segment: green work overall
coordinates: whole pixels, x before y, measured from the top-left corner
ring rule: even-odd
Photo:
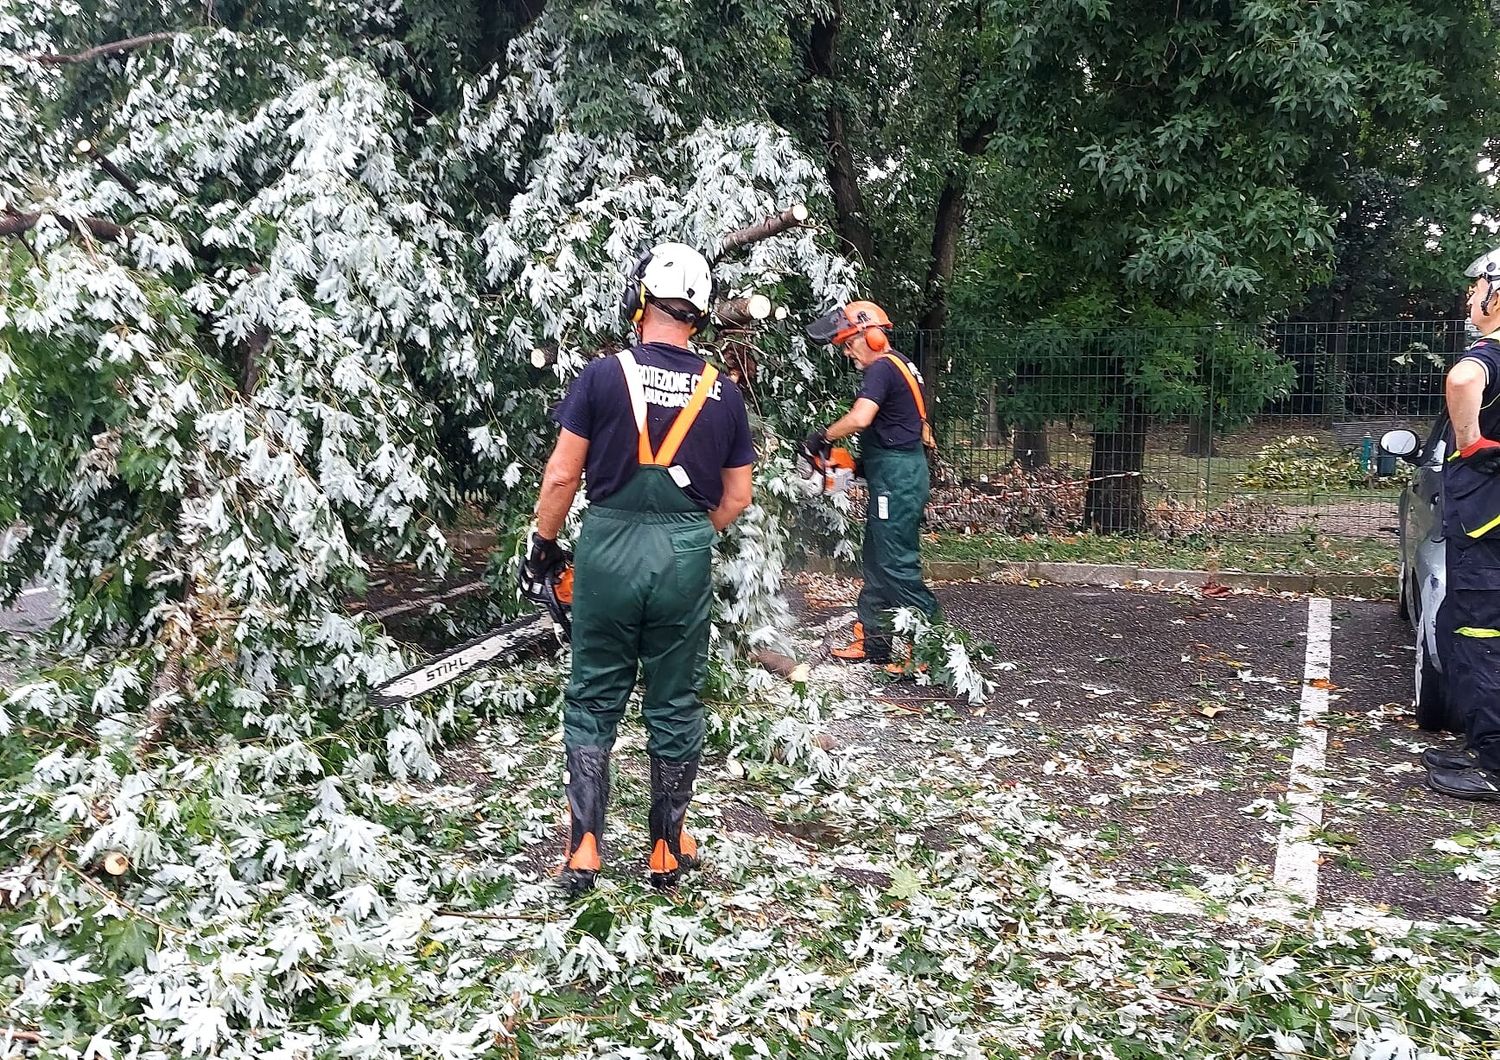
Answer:
[[[651,445],[639,372],[631,355],[620,353],[638,429],[638,468],[623,488],[586,511],[575,564],[572,622],[573,668],[565,696],[564,733],[566,748],[611,748],[639,667],[644,677],[643,717],[648,731],[648,751],[652,758],[679,763],[698,757],[704,734],[703,706],[698,693],[706,677],[711,596],[711,551],[715,532],[706,512],[689,498],[673,474],[686,475],[672,463],[714,387],[718,370],[706,365],[686,406],[677,414],[658,452]]]
[[[868,508],[862,554],[863,587],[858,598],[858,615],[867,639],[879,643],[890,638],[890,611],[903,607],[915,608],[931,618],[939,614],[938,602],[922,580],[920,549],[920,519],[930,491],[927,457],[920,447],[906,450],[885,448],[875,443],[872,432],[865,435],[861,453],[868,492]]]
[[[680,873],[697,865],[697,844],[684,828],[704,735],[704,707],[698,693],[707,675],[713,527],[706,512],[689,499],[673,475],[673,460],[714,385],[718,372],[707,365],[686,407],[677,415],[658,453],[651,448],[638,370],[632,357],[620,354],[639,430],[638,468],[622,489],[587,509],[575,557],[572,621],[573,661],[563,709],[570,833],[561,885],[572,895],[590,890],[600,869],[609,785],[609,755],[639,668],[644,677],[643,716],[648,735],[651,785],[649,870],[653,887],[674,886]]]
[[[611,748],[640,666],[645,686],[642,709],[650,755],[669,761],[682,761],[699,755],[704,738],[704,708],[698,694],[707,673],[711,584],[711,553],[715,532],[706,513],[686,496],[665,467],[642,465],[620,491],[587,509],[576,553],[572,618],[573,668],[565,695],[564,732],[565,746]]]

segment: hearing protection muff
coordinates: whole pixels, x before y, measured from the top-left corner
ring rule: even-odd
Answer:
[[[652,258],[652,253],[649,249],[637,259],[628,274],[622,293],[620,304],[621,318],[628,327],[638,326],[644,315],[647,295],[644,284],[644,273]]]

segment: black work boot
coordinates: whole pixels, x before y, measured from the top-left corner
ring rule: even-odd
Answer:
[[[692,796],[699,760],[697,756],[680,762],[667,761],[652,755],[650,759],[651,785],[651,802],[649,820],[651,852],[649,857],[650,881],[654,888],[663,889],[676,886],[682,872],[695,868],[698,864],[696,841],[685,832],[685,815]]]
[[[1477,767],[1455,770],[1429,769],[1427,784],[1432,790],[1451,797],[1473,801],[1500,802],[1500,773]]]
[[[1422,751],[1421,760],[1426,768],[1449,771],[1479,768],[1480,764],[1475,752],[1466,747],[1458,748],[1434,746]]]
[[[567,748],[565,786],[569,810],[569,836],[565,864],[559,880],[560,886],[571,898],[592,890],[602,865],[601,854],[605,813],[609,792],[609,749],[595,747]]]

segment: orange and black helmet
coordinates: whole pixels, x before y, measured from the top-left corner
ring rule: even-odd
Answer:
[[[805,332],[812,341],[823,343],[830,343],[841,346],[855,335],[870,329],[878,329],[883,338],[893,326],[887,313],[878,305],[869,301],[854,301],[842,306],[835,307],[806,327]]]

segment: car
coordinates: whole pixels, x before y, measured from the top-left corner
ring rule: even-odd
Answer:
[[[1416,724],[1424,730],[1463,732],[1462,721],[1447,701],[1439,641],[1439,612],[1446,594],[1446,555],[1443,531],[1443,466],[1447,448],[1448,418],[1446,413],[1439,416],[1424,442],[1411,430],[1388,430],[1380,440],[1380,449],[1413,466],[1413,470],[1399,500],[1400,573],[1397,607],[1415,631],[1415,680],[1413,700]]]

